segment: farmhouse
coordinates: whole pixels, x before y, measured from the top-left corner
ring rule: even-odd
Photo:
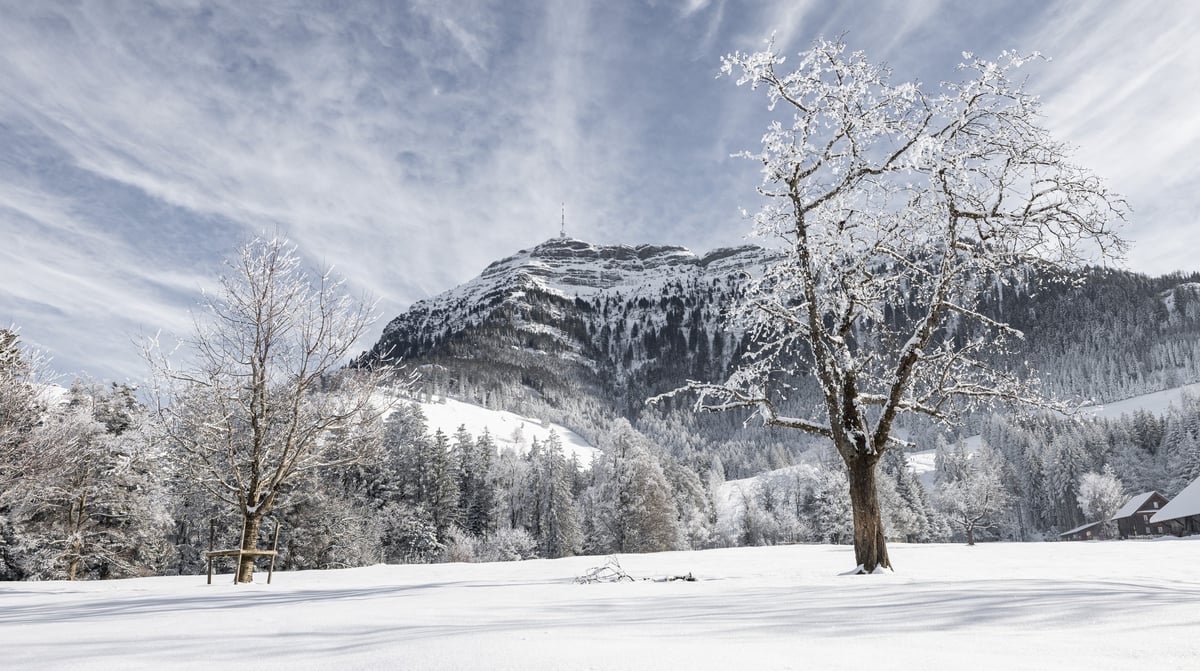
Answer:
[[[1103,521],[1098,521],[1085,524],[1062,533],[1059,537],[1062,540],[1086,540],[1099,539],[1101,536]]]
[[[1161,524],[1153,524],[1149,521],[1158,511],[1168,504],[1168,499],[1154,490],[1135,495],[1112,516],[1111,521],[1117,522],[1118,536],[1122,539],[1141,536],[1161,535],[1169,530]]]
[[[1200,533],[1200,477],[1185,488],[1172,500],[1150,518],[1150,524],[1163,524],[1165,531],[1178,535],[1188,535]]]

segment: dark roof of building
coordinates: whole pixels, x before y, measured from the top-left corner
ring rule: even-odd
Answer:
[[[1078,533],[1089,529],[1101,525],[1101,521],[1087,523],[1062,533],[1058,536],[1062,537]]]

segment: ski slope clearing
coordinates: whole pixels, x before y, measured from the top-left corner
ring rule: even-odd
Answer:
[[[574,455],[582,465],[589,465],[599,451],[578,434],[570,429],[558,424],[522,416],[508,411],[495,410],[449,398],[443,398],[437,401],[418,403],[425,415],[430,433],[440,429],[451,438],[460,426],[464,426],[472,436],[478,438],[486,429],[491,435],[498,449],[511,448],[520,453],[528,451],[534,438],[543,443],[548,440],[551,431],[556,432],[562,442],[564,453],[569,460]]]
[[[1089,670],[1192,669],[1200,656],[1200,576],[1193,570],[1200,542],[1182,540],[1071,543],[889,546],[899,573],[869,576],[838,575],[854,564],[850,546],[784,546],[620,556],[628,574],[648,578],[693,573],[698,582],[635,582],[577,585],[572,580],[605,560],[589,557],[496,564],[409,565],[275,574],[274,584],[232,585],[227,574],[206,586],[203,575],[82,583],[11,583],[0,586],[0,644],[6,669],[342,669],[845,669],[1085,669]]]

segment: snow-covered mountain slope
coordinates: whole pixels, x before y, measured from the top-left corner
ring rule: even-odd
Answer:
[[[522,453],[527,452],[534,440],[544,443],[549,440],[551,432],[556,433],[562,443],[564,452],[568,459],[575,457],[582,466],[590,465],[599,451],[578,434],[570,429],[559,424],[523,416],[510,412],[490,409],[450,398],[443,397],[436,401],[417,403],[425,416],[430,433],[441,429],[447,436],[452,436],[461,426],[476,438],[486,431],[490,434],[498,449],[510,448]]]
[[[1154,415],[1164,415],[1171,405],[1178,406],[1182,395],[1200,396],[1200,383],[1179,386],[1152,393],[1143,394],[1110,403],[1087,406],[1080,411],[1086,415],[1106,419],[1116,419],[1124,415],[1132,414],[1139,411],[1148,412]]]
[[[477,399],[483,391],[521,387],[537,395],[557,397],[591,395],[625,409],[641,405],[647,396],[680,384],[688,377],[721,377],[741,344],[741,336],[722,322],[722,314],[740,290],[743,276],[759,272],[770,252],[751,246],[716,250],[700,256],[679,246],[600,246],[565,238],[551,240],[492,264],[467,283],[416,304],[388,324],[379,342],[358,360],[358,364],[401,361],[423,370],[426,385],[447,384],[433,391],[460,395],[468,387]]]
[[[676,387],[687,379],[722,380],[746,344],[744,335],[722,318],[741,296],[745,275],[756,275],[775,253],[752,245],[698,254],[675,246],[604,246],[558,237],[490,264],[473,280],[416,304],[388,324],[379,342],[356,361],[361,365],[401,361],[426,370],[425,382],[436,392],[477,399],[499,390],[521,389],[555,403],[562,397],[592,396],[631,417],[639,413],[646,397]],[[1200,379],[1200,284],[1195,276],[1148,277],[1110,269],[1088,269],[1078,285],[1043,283],[1035,277],[986,297],[981,308],[1025,333],[1022,349],[1007,359],[997,353],[997,364],[1023,372],[1032,367],[1059,397],[1081,396],[1109,400]]]
[[[423,353],[421,343],[432,344],[472,326],[482,326],[502,307],[517,307],[517,319],[509,324],[515,328],[543,332],[548,328],[562,330],[553,320],[564,315],[551,307],[544,315],[527,309],[547,298],[594,305],[617,302],[660,302],[669,285],[696,285],[710,280],[731,278],[762,264],[766,251],[750,246],[715,250],[701,257],[682,247],[643,245],[635,246],[600,246],[568,238],[557,238],[490,264],[479,276],[452,290],[414,304],[406,313],[392,320],[385,329],[380,347],[375,347],[374,354],[406,358]]]

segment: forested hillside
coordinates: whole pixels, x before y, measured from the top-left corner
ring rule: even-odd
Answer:
[[[724,317],[746,278],[759,272],[769,253],[749,246],[699,256],[675,247],[600,247],[560,238],[496,263],[465,285],[418,304],[390,322],[380,342],[355,360],[356,367],[399,362],[398,386],[378,392],[387,412],[354,435],[354,462],[312,470],[284,488],[263,534],[280,524],[280,568],[324,568],[386,562],[468,561],[793,542],[850,542],[845,473],[822,440],[760,425],[736,414],[696,415],[683,397],[649,406],[646,398],[692,379],[719,380],[746,348],[744,333]],[[0,444],[0,578],[98,578],[201,571],[211,529],[218,547],[237,544],[240,518],[185,475],[187,454],[175,453],[133,388],[80,381],[66,389],[37,382],[36,358],[8,331],[3,339]],[[918,448],[938,449],[938,473],[930,488],[922,486],[898,452],[884,461],[879,487],[890,538],[918,542],[964,537],[1045,539],[1085,521],[1083,481],[1109,477],[1124,495],[1154,489],[1171,496],[1200,473],[1200,401],[1187,396],[1165,415],[1143,412],[1108,420],[1019,415],[1003,408],[971,415],[955,434],[916,420],[901,429]],[[1075,284],[1049,284],[1027,276],[996,285],[986,309],[1025,332],[1021,350],[1002,362],[1024,375],[1036,370],[1048,394],[1104,402],[1200,380],[1200,276],[1150,277],[1109,269],[1091,269]],[[488,431],[431,431],[415,399],[435,403],[447,396],[571,428],[600,451],[592,464],[569,459],[558,437],[504,436],[504,450]],[[982,490],[995,491],[998,504],[963,526],[962,504]],[[801,378],[789,403],[813,403]],[[321,393],[335,393],[340,383],[330,377]]]
[[[679,248],[598,247],[574,240],[556,239],[490,266],[478,279],[417,305],[391,321],[379,343],[357,361],[361,365],[380,360],[400,361],[424,371],[424,384],[433,392],[446,392],[484,402],[496,394],[512,401],[531,392],[553,405],[585,394],[633,420],[642,413],[646,397],[676,387],[687,379],[720,379],[745,348],[743,330],[722,318],[739,295],[744,278],[761,270],[771,253],[755,247],[720,250],[699,258]],[[984,304],[987,311],[1024,332],[1024,340],[1005,365],[1020,371],[1036,371],[1046,391],[1060,397],[1111,401],[1200,379],[1200,275],[1171,275],[1155,278],[1124,271],[1097,268],[1086,271],[1075,283],[1049,283],[1028,275],[997,285]]]

